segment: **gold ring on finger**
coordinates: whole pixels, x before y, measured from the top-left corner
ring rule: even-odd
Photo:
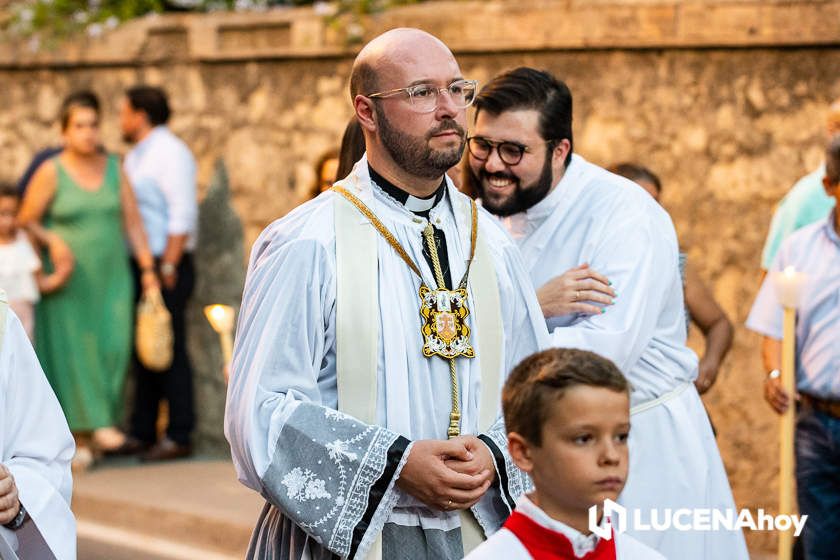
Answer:
[[[449,499],[446,506],[446,510],[451,509],[452,503],[453,503],[451,499]]]

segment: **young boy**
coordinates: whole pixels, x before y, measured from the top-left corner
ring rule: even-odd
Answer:
[[[616,500],[624,486],[628,470],[629,386],[625,378],[612,362],[591,352],[573,349],[549,349],[528,357],[513,370],[503,389],[503,410],[508,433],[510,454],[518,467],[529,474],[534,483],[534,491],[519,498],[515,509],[501,530],[467,556],[467,560],[503,559],[568,560],[609,560],[664,559],[662,555],[624,534],[613,533],[613,539],[600,539],[589,530],[589,508],[596,504],[600,511],[605,499]]]

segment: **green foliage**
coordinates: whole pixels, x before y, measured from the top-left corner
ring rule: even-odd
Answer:
[[[378,13],[395,6],[418,3],[421,0],[338,0],[338,12],[351,13],[358,15],[364,15]]]
[[[382,12],[392,7],[418,3],[425,0],[338,0],[330,3],[331,13],[329,18],[331,26],[342,31],[347,44],[356,44],[362,42],[364,31],[363,20],[364,16]]]
[[[13,34],[49,40],[82,33],[95,37],[127,20],[156,13],[175,11],[207,11],[243,8],[263,8],[278,4],[277,0],[20,0],[11,3],[12,17],[7,27]]]
[[[115,27],[122,21],[150,13],[164,11],[164,0],[29,0],[14,4],[15,15],[12,25],[12,31],[25,36],[39,35],[59,37],[82,31],[94,36],[107,29]]]
[[[366,15],[381,12],[393,6],[417,3],[424,0],[334,0],[330,1],[308,0],[16,0],[10,4],[11,17],[4,23],[0,17],[0,30],[10,31],[12,35],[30,38],[32,48],[37,49],[44,45],[54,44],[57,40],[82,33],[94,38],[128,20],[156,13],[193,11],[200,12],[223,10],[259,10],[282,6],[299,6],[314,5],[317,12],[327,16],[333,26],[344,29],[348,42],[352,43],[360,39],[362,33],[361,20]]]

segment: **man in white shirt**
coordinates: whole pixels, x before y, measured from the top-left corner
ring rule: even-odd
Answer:
[[[70,462],[75,451],[74,442],[58,401],[48,383],[29,340],[19,320],[8,307],[5,293],[0,289],[0,407],[0,558],[11,560],[17,555],[25,559],[55,558],[59,560],[73,560],[76,556],[76,527],[70,504],[72,485]]]
[[[613,360],[634,387],[631,396],[633,432],[630,439],[630,466],[628,482],[621,496],[623,505],[646,513],[653,509],[700,508],[734,509],[731,491],[708,419],[693,383],[697,373],[697,357],[685,346],[686,330],[676,234],[669,216],[640,186],[590,163],[572,152],[572,96],[567,86],[548,73],[520,67],[492,79],[477,96],[475,127],[469,142],[468,181],[481,198],[484,207],[501,218],[521,249],[555,346],[590,350]],[[697,559],[714,558],[747,559],[746,546],[741,532],[681,532],[674,529],[661,532],[634,532],[635,537],[670,558]],[[600,281],[580,273],[568,302],[555,284],[582,263],[601,273],[617,297],[603,298],[609,292]],[[589,314],[569,306],[584,303],[601,307],[601,313]]]
[[[135,357],[136,389],[129,437],[119,453],[143,453],[141,459],[151,461],[165,460],[186,456],[191,453],[191,435],[194,425],[192,370],[186,348],[185,317],[186,305],[194,286],[192,251],[195,247],[197,219],[196,166],[195,159],[186,144],[172,133],[166,125],[170,115],[167,97],[160,88],[138,85],[128,90],[121,106],[120,123],[124,139],[135,145],[125,157],[124,168],[134,190],[147,234],[150,248],[155,256],[160,276],[164,302],[171,313],[174,339],[173,360],[170,368],[163,372],[149,371]],[[165,438],[156,442],[156,424],[160,402],[164,399],[168,401],[169,421]],[[135,277],[139,278],[138,268],[134,262]]]
[[[840,498],[840,362],[838,339],[840,332],[840,217],[835,209],[824,220],[799,229],[784,241],[770,268],[771,273],[780,274],[789,267],[805,272],[802,300],[796,311],[795,379],[796,395],[787,394],[780,381],[784,313],[772,277],[764,279],[745,326],[763,336],[762,357],[768,375],[764,387],[765,398],[777,413],[782,414],[796,401],[796,484],[799,513],[809,517],[801,539],[808,560],[836,558],[840,547],[840,521],[836,514]],[[824,184],[825,193],[836,201],[840,199],[840,133],[827,144]]]

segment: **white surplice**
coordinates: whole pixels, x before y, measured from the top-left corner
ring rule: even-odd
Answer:
[[[571,544],[574,558],[582,558],[593,551],[599,542],[599,537],[594,534],[587,535],[551,517],[524,494],[517,502],[516,511],[530,519],[540,526],[561,535]],[[513,531],[503,527],[466,557],[465,560],[529,560],[533,557]],[[663,555],[624,533],[614,533],[616,555],[612,560],[666,560]],[[543,543],[549,545],[554,541]]]
[[[547,318],[553,346],[587,349],[614,360],[631,383],[632,426],[630,440],[630,469],[628,482],[620,501],[624,506],[647,512],[654,508],[702,508],[735,509],[732,494],[706,412],[692,382],[697,376],[697,356],[687,347],[683,292],[678,266],[678,243],[671,219],[656,201],[634,182],[610,173],[575,154],[562,179],[543,200],[525,212],[502,220],[519,246],[535,289],[570,269],[584,263],[608,278],[619,296],[603,313],[590,316],[576,314]],[[721,558],[737,560],[748,556],[741,532],[684,532],[670,530],[630,532],[637,538],[671,558],[692,559]]]
[[[451,403],[448,362],[422,356],[418,290],[421,282],[383,237],[377,234],[379,327],[376,424],[366,424],[337,411],[336,352],[336,282],[334,192],[326,192],[266,228],[253,247],[238,325],[226,411],[225,430],[241,482],[261,493],[268,501],[252,540],[249,558],[307,558],[362,557],[383,528],[382,557],[389,557],[389,550],[414,550],[419,557],[460,558],[459,513],[431,510],[393,485],[415,439],[446,439]],[[478,222],[495,267],[503,321],[500,381],[523,358],[547,345],[547,331],[518,250],[491,216],[480,209]],[[477,425],[481,390],[500,391],[500,387],[483,388],[479,374],[481,357],[457,359],[463,434],[480,434],[495,456],[498,479],[472,512],[488,533],[497,529],[515,505],[515,498],[530,487],[530,480],[512,464],[506,449],[506,434],[501,420],[488,430]],[[436,285],[422,252],[422,231],[427,223],[371,183],[365,158],[357,164],[349,179],[365,186],[359,197],[379,218],[421,270],[427,287]],[[466,269],[470,244],[469,213],[453,212],[453,204],[462,209],[467,199],[447,181],[446,196],[431,210],[430,219],[445,234],[452,280],[457,283]],[[435,530],[418,542],[401,528]],[[481,336],[469,316],[473,347]]]
[[[5,297],[0,290],[0,369],[0,460],[13,475],[19,494],[19,499],[31,518],[19,530],[12,531],[0,526],[0,535],[21,558],[71,560],[76,557],[76,536],[75,521],[69,506],[72,490],[70,463],[74,453],[74,442],[59,404],[41,368],[26,332],[18,319],[10,309],[5,309]]]

